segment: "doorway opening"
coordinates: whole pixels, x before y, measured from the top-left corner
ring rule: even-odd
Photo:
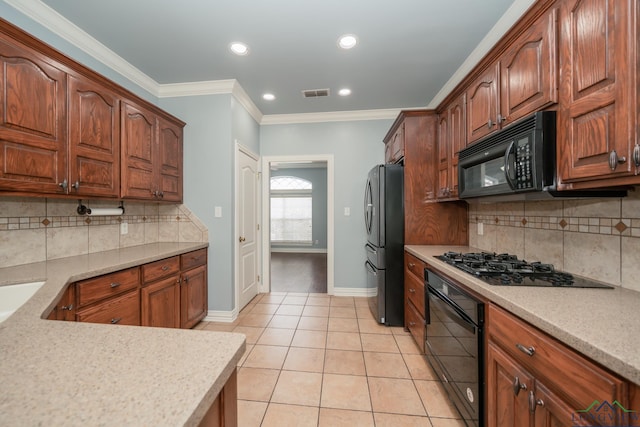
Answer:
[[[332,156],[310,156],[306,157],[263,157],[263,171],[268,172],[262,181],[263,189],[263,273],[262,292],[333,293],[333,169]]]

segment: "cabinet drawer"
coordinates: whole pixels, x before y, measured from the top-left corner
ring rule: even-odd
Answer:
[[[143,283],[148,283],[173,274],[178,274],[180,270],[180,257],[178,256],[169,258],[143,265],[142,268],[142,277]]]
[[[617,400],[625,406],[627,399],[627,385],[623,380],[608,372],[578,353],[518,318],[490,303],[488,310],[488,331],[490,340],[498,344],[520,364],[545,383],[560,390],[565,390],[575,408],[587,408],[595,399],[612,401]],[[522,350],[533,350],[533,355],[528,355]]]
[[[420,315],[423,316],[425,315],[425,288],[423,280],[419,280],[414,275],[409,274],[405,276],[405,298],[409,300],[413,304]]]
[[[81,281],[76,283],[76,289],[78,301],[78,307],[82,307],[92,303],[121,293],[136,287],[139,285],[140,279],[139,267],[128,269],[86,280]]]
[[[405,251],[405,271],[410,273],[418,279],[424,283],[424,271],[426,267],[426,263],[423,261]]]
[[[181,261],[182,270],[187,270],[207,263],[207,249],[202,249],[195,251],[180,255]]]
[[[411,302],[405,299],[405,326],[409,331],[413,337],[422,353],[424,353],[425,339],[425,320],[418,312]]]
[[[111,298],[99,304],[94,305],[84,310],[80,310],[76,313],[77,321],[83,322],[128,325],[140,325],[140,290],[136,289],[122,295]]]

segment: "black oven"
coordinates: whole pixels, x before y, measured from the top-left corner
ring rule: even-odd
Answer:
[[[484,387],[483,369],[484,359],[483,335],[484,331],[484,304],[454,284],[427,268],[425,272],[427,298],[426,343],[425,350],[427,358],[447,392],[451,400],[468,426],[478,427],[483,425]]]

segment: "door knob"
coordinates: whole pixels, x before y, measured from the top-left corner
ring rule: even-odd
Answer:
[[[245,239],[247,238],[241,237],[239,238],[239,242],[241,242],[241,243],[247,240]]]

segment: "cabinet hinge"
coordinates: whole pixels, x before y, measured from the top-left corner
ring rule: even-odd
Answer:
[[[260,224],[257,224],[257,229],[259,232],[260,228]]]
[[[260,282],[260,275],[257,275],[257,282]]]

